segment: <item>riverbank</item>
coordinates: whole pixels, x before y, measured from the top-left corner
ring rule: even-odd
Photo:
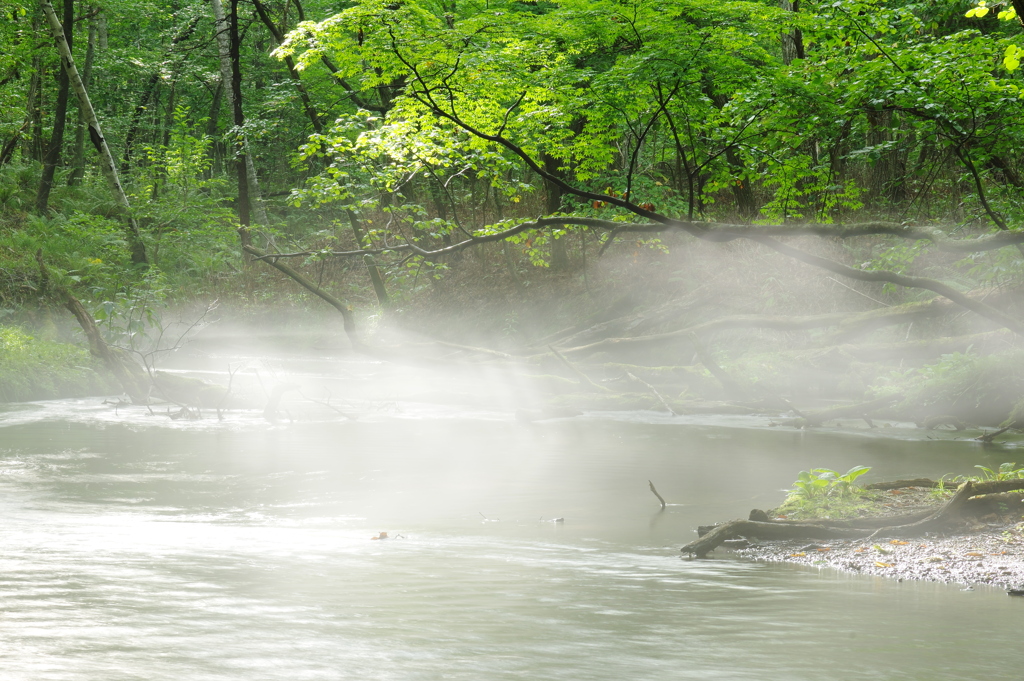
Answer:
[[[1014,590],[1024,589],[1024,529],[1018,493],[1017,504],[999,501],[990,513],[971,519],[960,531],[926,532],[921,537],[813,540],[803,539],[740,543],[736,549],[738,555],[758,561],[784,562],[820,568],[830,568],[845,572],[879,576],[899,580],[920,580],[967,585],[983,584]],[[947,502],[951,492],[944,496],[932,488],[910,487],[885,491],[874,498],[867,517],[893,517],[899,514],[930,510],[938,511]]]
[[[0,402],[12,402],[120,393],[121,389],[90,355],[87,350],[74,345],[45,340],[32,336],[16,326],[0,326]]]
[[[821,568],[831,568],[845,572],[882,576],[902,581],[912,579],[969,585],[982,584],[1017,590],[1024,589],[1024,539],[1020,524],[1009,523],[990,526],[976,533],[929,537],[912,540],[884,540],[879,543],[861,540],[837,540],[825,542],[791,541],[765,543],[736,551],[739,555],[760,561],[792,563]]]

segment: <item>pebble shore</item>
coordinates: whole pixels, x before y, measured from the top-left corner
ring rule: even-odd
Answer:
[[[881,538],[874,540],[785,541],[757,542],[735,548],[739,555],[756,560],[786,562],[822,568],[832,568],[847,572],[883,576],[899,580],[925,580],[966,585],[983,584],[1014,590],[1024,590],[1024,526],[1019,516],[999,518],[991,515],[985,523],[969,532],[943,535],[928,534],[922,537],[900,540]],[[930,492],[921,488],[894,493],[884,505],[880,515],[900,513],[923,507]]]
[[[883,576],[901,580],[926,580],[967,585],[982,584],[1016,590],[1024,589],[1024,540],[1017,526],[1009,525],[974,534],[923,538],[905,541],[887,540],[872,543],[861,540],[841,540],[811,543],[806,541],[768,542],[737,550],[738,555],[758,560],[790,562],[809,566],[834,568],[842,571]]]

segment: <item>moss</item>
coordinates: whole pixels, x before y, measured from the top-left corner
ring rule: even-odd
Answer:
[[[88,352],[76,346],[36,339],[19,328],[11,326],[0,326],[0,402],[7,402],[82,396],[120,391],[112,379],[97,370],[98,366]]]

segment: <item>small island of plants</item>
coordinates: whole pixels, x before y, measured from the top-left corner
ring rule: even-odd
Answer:
[[[784,502],[776,510],[752,510],[748,519],[698,528],[699,538],[680,550],[700,559],[722,544],[738,550],[741,555],[761,560],[784,561],[903,579],[917,579],[1003,586],[1015,595],[1024,582],[1024,469],[1009,461],[994,469],[980,465],[978,475],[878,482],[858,487],[854,482],[871,469],[858,465],[845,474],[822,468],[801,472]]]

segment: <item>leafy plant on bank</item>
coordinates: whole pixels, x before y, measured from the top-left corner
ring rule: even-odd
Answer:
[[[818,468],[800,472],[787,498],[776,512],[791,517],[797,516],[810,517],[842,517],[856,515],[868,507],[867,500],[873,494],[854,485],[855,481],[863,475],[870,471],[870,467],[856,466],[843,474],[831,469]]]
[[[975,468],[979,470],[981,474],[970,476],[959,476],[953,479],[957,483],[969,481],[982,482],[1011,480],[1024,478],[1024,468],[1017,468],[1018,463],[1012,462],[1004,462],[995,469],[982,465],[976,465]]]

